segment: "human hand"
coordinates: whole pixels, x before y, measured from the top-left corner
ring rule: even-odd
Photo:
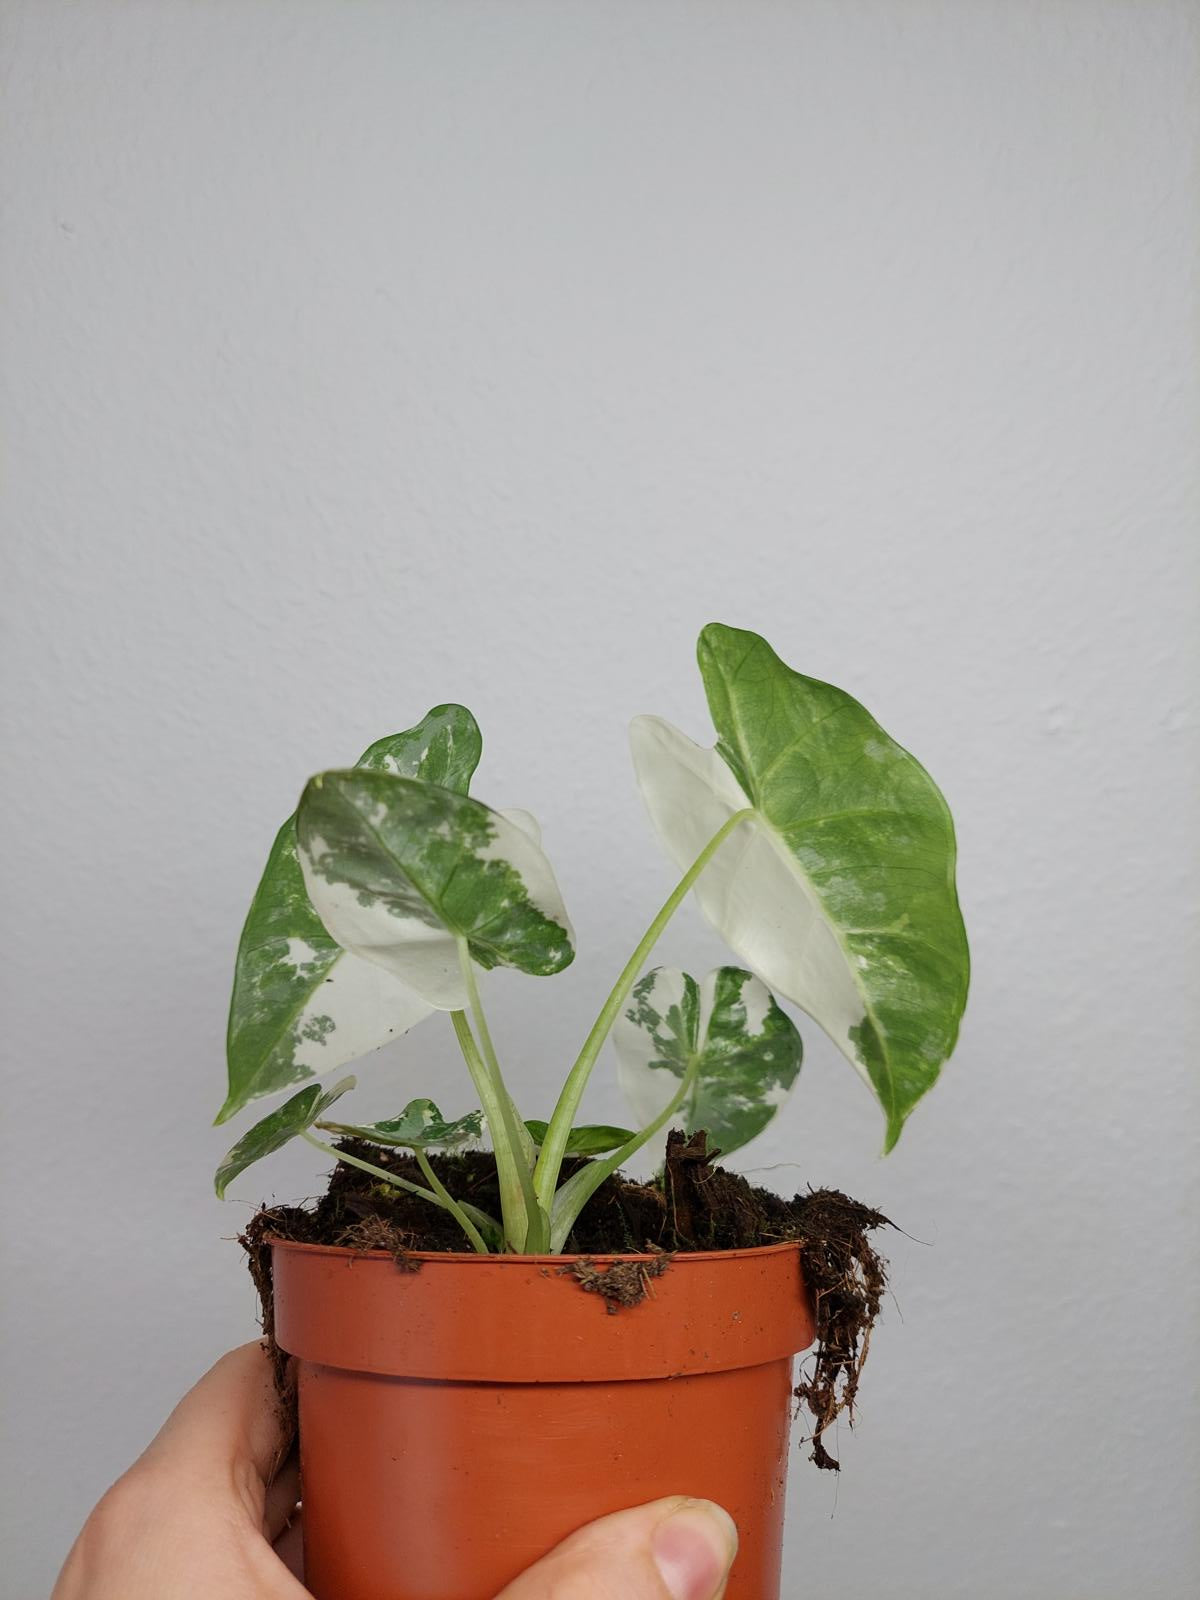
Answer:
[[[265,1347],[256,1342],[227,1354],[184,1398],[145,1453],[99,1502],[73,1547],[50,1600],[193,1600],[198,1594],[217,1600],[312,1600],[298,1579],[297,1474],[293,1463],[283,1463],[288,1448]],[[718,1600],[736,1548],[736,1531],[724,1512],[708,1503],[672,1498],[611,1515],[577,1532],[506,1588],[498,1600]]]

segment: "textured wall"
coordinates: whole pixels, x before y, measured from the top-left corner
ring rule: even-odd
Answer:
[[[628,716],[653,709],[701,736],[708,726],[690,652],[710,617],[762,630],[791,662],[852,689],[937,775],[957,815],[976,980],[958,1057],[885,1163],[878,1110],[814,1028],[801,1092],[746,1162],[786,1188],[832,1181],[881,1206],[908,1231],[891,1240],[896,1296],[873,1352],[841,1482],[794,1468],[787,1591],[903,1600],[1103,1600],[1188,1594],[1198,1437],[1185,1412],[1196,1318],[1195,979],[1194,654],[1185,629],[1195,596],[1195,5],[1120,3],[335,4],[6,3],[3,318],[6,456],[4,989],[6,1305],[6,1594],[43,1595],[80,1517],[199,1368],[254,1328],[251,1298],[232,1235],[260,1195],[311,1193],[319,1164],[298,1150],[242,1181],[224,1208],[210,1196],[231,951],[268,842],[305,776],[452,696],[475,708],[488,739],[480,794],[537,810],[580,934],[581,957],[562,980],[494,982],[494,1019],[535,1114],[669,878],[636,801],[623,740]],[[421,1088],[465,1109],[464,1076],[438,1026],[368,1071],[371,1111]],[[719,947],[687,914],[664,950],[701,964]],[[620,1114],[607,1071],[591,1109]]]

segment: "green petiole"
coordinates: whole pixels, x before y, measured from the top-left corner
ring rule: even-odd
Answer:
[[[515,1137],[516,1148],[527,1169],[532,1171],[536,1159],[537,1149],[527,1128],[517,1112],[515,1102],[507,1090],[483,1006],[474,967],[466,940],[459,940],[459,957],[473,1022],[482,1054],[499,1092],[508,1102],[513,1114],[511,1119],[506,1119],[505,1128],[510,1137]]]
[[[426,1152],[418,1146],[412,1152],[431,1189],[447,1209],[456,1217],[477,1252],[483,1254],[489,1253],[489,1245],[476,1229],[467,1213],[468,1209],[453,1199],[434,1170]],[[502,1243],[499,1230],[493,1222],[489,1230],[494,1243]]]
[[[496,1224],[482,1212],[453,1200],[428,1167],[428,1161],[422,1161],[423,1152],[415,1152],[424,1173],[433,1180],[433,1192],[345,1151],[340,1151],[305,1130],[299,1135],[313,1147],[340,1162],[353,1166],[387,1184],[418,1196],[446,1210],[456,1218],[477,1253],[488,1254],[488,1248],[472,1216],[490,1229],[496,1231]]]
[[[534,1185],[539,1203],[548,1210],[553,1203],[567,1143],[592,1070],[607,1037],[658,939],[700,876],[727,838],[741,823],[756,814],[747,807],[731,815],[706,844],[665,901],[623,969],[587,1037],[561,1093],[543,1142],[534,1175]]]
[[[676,1093],[661,1113],[624,1145],[610,1155],[590,1162],[571,1177],[555,1193],[550,1232],[550,1251],[557,1254],[561,1251],[581,1211],[601,1184],[657,1134],[683,1105],[695,1082],[702,1054],[696,1053]]]
[[[550,1219],[537,1200],[529,1164],[524,1155],[526,1141],[530,1142],[503,1081],[493,1047],[490,1051],[491,1063],[485,1060],[464,1011],[450,1012],[452,1024],[491,1132],[499,1180],[505,1240],[510,1250],[535,1254],[547,1249]],[[459,940],[459,957],[469,1001],[482,1036],[487,1031],[466,940]]]

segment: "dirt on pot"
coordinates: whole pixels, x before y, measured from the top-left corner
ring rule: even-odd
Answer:
[[[630,1308],[648,1297],[653,1298],[653,1280],[663,1275],[673,1258],[673,1253],[657,1252],[649,1260],[620,1261],[601,1266],[586,1256],[556,1269],[559,1274],[573,1276],[585,1291],[600,1295],[605,1301],[608,1314],[616,1314],[622,1307]]]
[[[585,1209],[567,1243],[566,1253],[584,1258],[561,1269],[603,1300],[614,1315],[653,1295],[653,1281],[668,1271],[675,1253],[749,1248],[790,1241],[799,1242],[806,1284],[814,1300],[817,1338],[804,1363],[811,1369],[794,1393],[813,1418],[811,1458],[819,1468],[840,1470],[822,1437],[841,1414],[852,1423],[860,1376],[887,1282],[887,1267],[867,1236],[890,1222],[883,1214],[828,1188],[783,1199],[716,1165],[703,1131],[688,1137],[672,1132],[661,1182],[640,1184],[618,1175],[606,1179]],[[240,1237],[261,1302],[264,1335],[273,1358],[282,1399],[288,1404],[287,1358],[275,1343],[270,1238],[391,1253],[399,1271],[420,1270],[416,1252],[461,1252],[467,1245],[452,1217],[405,1191],[388,1187],[357,1168],[339,1162],[322,1197],[311,1207],[262,1207]],[[453,1197],[499,1216],[500,1202],[494,1157],[484,1151],[430,1156],[436,1173]],[[424,1181],[411,1155],[348,1139],[337,1147],[419,1184]],[[591,1257],[626,1253],[649,1255],[653,1260],[600,1266]],[[564,1163],[563,1178],[588,1163],[576,1160]]]

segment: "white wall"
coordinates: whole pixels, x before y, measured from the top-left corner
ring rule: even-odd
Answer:
[[[224,1208],[210,1194],[231,952],[268,843],[306,776],[452,696],[475,708],[488,739],[480,793],[538,810],[581,936],[577,965],[557,983],[496,982],[496,1021],[535,1114],[669,878],[638,808],[624,746],[626,718],[648,709],[706,733],[692,639],[711,617],[760,629],[793,664],[852,689],[931,767],[956,810],[976,979],[959,1055],[886,1163],[873,1103],[812,1027],[803,1090],[747,1162],[786,1189],[831,1181],[885,1208],[908,1232],[891,1240],[896,1296],[875,1344],[841,1483],[795,1464],[786,1592],[918,1600],[1171,1600],[1191,1593],[1198,1434],[1187,1415],[1196,1321],[1195,887],[1187,798],[1195,789],[1195,483],[1195,5],[1154,0],[835,3],[83,3],[8,0],[5,19],[3,320],[6,462],[5,1118],[7,1481],[6,1594],[44,1595],[77,1521],[196,1372],[255,1325],[233,1232],[262,1193],[311,1193],[319,1163],[295,1151],[245,1180]],[[423,1088],[464,1109],[469,1096],[446,1040],[432,1025],[369,1073],[368,1110]],[[700,964],[719,948],[689,913],[666,950]],[[602,1073],[592,1109],[620,1112]]]

